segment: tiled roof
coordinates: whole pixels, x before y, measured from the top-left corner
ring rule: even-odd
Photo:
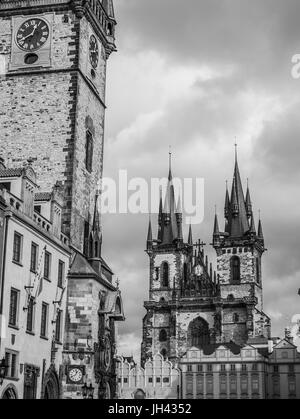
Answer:
[[[220,347],[225,347],[231,351],[234,355],[236,355],[240,354],[241,350],[241,346],[239,346],[232,342],[230,342],[228,343],[212,344],[203,346],[202,349],[204,354],[207,355],[211,355]]]
[[[40,192],[35,194],[35,201],[49,201],[51,198],[51,193],[47,192]]]
[[[11,177],[21,176],[22,174],[22,169],[18,168],[14,169],[15,168],[8,168],[6,169],[1,169],[0,172],[0,178]]]

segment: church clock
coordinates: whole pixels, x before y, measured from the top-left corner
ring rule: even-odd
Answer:
[[[49,33],[50,33],[48,24],[42,19],[37,19],[33,18],[26,21],[22,23],[17,32],[16,38],[16,42],[19,48],[25,51],[36,51],[42,47],[47,41],[49,37]]]

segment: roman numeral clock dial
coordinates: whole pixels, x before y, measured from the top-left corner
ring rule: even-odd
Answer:
[[[50,33],[48,24],[44,20],[40,19],[30,19],[24,22],[23,22],[17,32],[16,38],[16,42],[19,48],[24,51],[31,52],[36,51],[42,47],[47,41],[49,37],[49,33]]]

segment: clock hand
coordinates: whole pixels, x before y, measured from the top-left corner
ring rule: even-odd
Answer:
[[[30,37],[33,36],[37,28],[37,25],[35,25],[33,31],[33,32],[26,36],[21,39],[21,41],[25,40]]]

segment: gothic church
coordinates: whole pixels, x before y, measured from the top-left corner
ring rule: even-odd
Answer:
[[[213,235],[213,246],[217,255],[217,268],[215,272],[204,251],[204,244],[200,241],[194,243],[191,226],[188,241],[184,241],[182,230],[182,216],[180,202],[176,203],[172,174],[170,167],[165,200],[160,198],[157,239],[153,239],[151,221],[148,227],[147,250],[150,262],[149,299],[144,305],[147,312],[143,322],[142,364],[158,353],[175,363],[192,347],[204,348],[208,345],[234,344],[242,346],[247,343],[255,345],[265,345],[270,337],[270,319],[263,311],[263,289],[261,269],[261,260],[265,249],[261,219],[256,231],[249,186],[245,197],[242,185],[238,162],[236,157],[231,194],[226,189],[225,208],[225,231],[220,231],[218,218],[216,214]]]

